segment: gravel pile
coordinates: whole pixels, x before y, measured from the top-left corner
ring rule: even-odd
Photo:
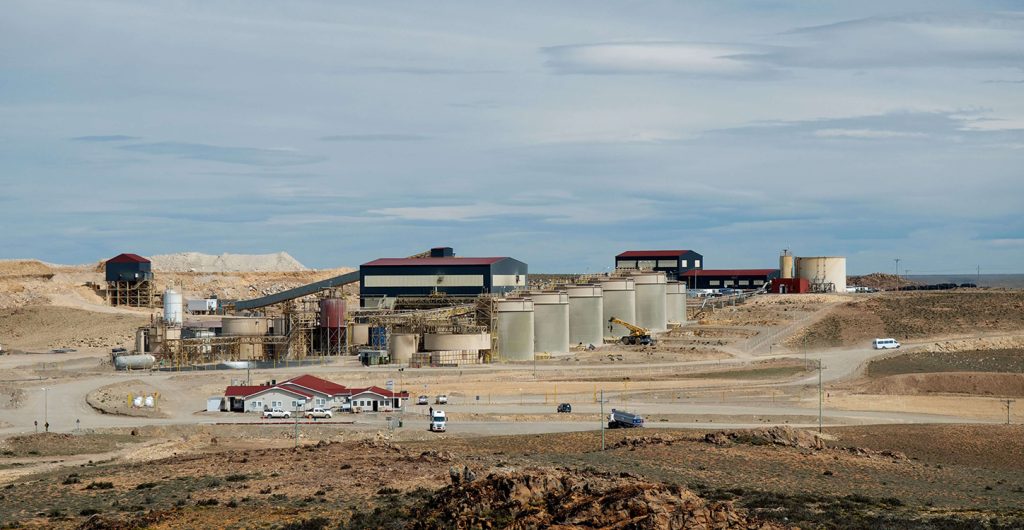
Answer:
[[[308,269],[290,255],[284,252],[269,254],[230,254],[212,255],[193,252],[185,252],[172,254],[150,256],[153,269],[157,271],[172,272],[206,272],[210,273],[229,272],[283,272],[304,271]]]

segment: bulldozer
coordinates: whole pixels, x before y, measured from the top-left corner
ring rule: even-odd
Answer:
[[[613,316],[608,320],[611,329],[611,324],[618,324],[628,329],[631,334],[623,336],[620,340],[624,345],[647,345],[654,346],[656,342],[651,335],[649,329],[637,326],[633,324],[624,321]]]

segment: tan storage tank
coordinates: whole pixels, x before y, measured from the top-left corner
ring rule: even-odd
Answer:
[[[845,293],[847,285],[846,280],[846,257],[796,257],[796,269],[797,277],[809,281],[811,292],[830,292]]]
[[[503,299],[496,301],[497,323],[497,342],[499,358],[505,361],[519,361],[532,360],[534,356],[534,302],[529,299]]]
[[[413,354],[419,352],[419,334],[413,333],[392,333],[389,339],[388,350],[391,364],[408,364],[411,359]]]
[[[635,324],[653,331],[663,331],[667,329],[666,310],[666,288],[667,280],[664,272],[649,272],[647,273],[636,273],[632,275],[635,282]]]
[[[350,340],[350,344],[355,346],[366,345],[369,343],[369,323],[352,323],[350,327],[351,336]]]
[[[491,349],[491,337],[490,333],[481,333],[477,334],[424,334],[424,345],[423,349],[426,351],[474,351],[487,350]]]
[[[783,250],[780,256],[780,278],[786,279],[790,278],[794,278],[795,262],[794,258],[790,251],[786,250]]]
[[[224,317],[222,321],[222,335],[239,337],[260,336],[268,335],[268,319],[260,317]],[[244,360],[259,359],[263,357],[263,344],[244,343],[239,345],[238,352],[238,359]]]
[[[572,285],[566,287],[569,303],[569,345],[600,346],[603,341],[603,329],[605,325],[602,306],[603,302],[602,288],[598,285]]]
[[[686,321],[686,294],[687,290],[685,284],[675,281],[666,283],[666,307],[665,314],[667,323],[672,324],[684,324]]]
[[[554,291],[536,291],[529,294],[534,303],[534,352],[554,354],[565,354],[569,352],[569,300],[566,292]]]
[[[611,278],[600,281],[600,285],[602,289],[603,299],[602,305],[603,333],[604,338],[617,339],[630,333],[629,329],[617,324],[612,324],[607,321],[613,317],[631,323],[635,323],[636,315],[635,284],[633,278]]]

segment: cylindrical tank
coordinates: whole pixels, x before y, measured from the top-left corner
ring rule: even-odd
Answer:
[[[338,298],[325,298],[320,300],[319,304],[320,312],[320,327],[335,329],[343,327],[345,320],[345,300]]]
[[[686,323],[686,285],[680,282],[668,282],[666,285],[666,307],[665,314],[667,323],[680,324]]]
[[[664,272],[649,272],[645,273],[636,273],[632,275],[635,282],[635,324],[653,331],[662,331],[667,329],[666,312],[666,286],[667,280]]]
[[[780,278],[794,278],[794,257],[788,250],[784,250],[780,256]]]
[[[350,345],[365,345],[369,344],[369,323],[353,323],[351,326],[351,334]]]
[[[418,333],[392,333],[390,341],[388,343],[388,356],[391,357],[391,364],[408,364],[412,359],[412,355],[420,350],[420,337]]]
[[[566,287],[569,303],[569,341],[571,345],[600,346],[603,341],[603,329],[605,325],[602,306],[603,302],[602,288],[597,285],[575,285]]]
[[[268,330],[268,322],[266,318],[258,317],[225,317],[222,321],[222,336],[262,336],[267,334]],[[243,343],[239,345],[239,359],[257,359],[263,357],[263,348],[262,344]]]
[[[846,257],[797,257],[796,262],[796,273],[798,278],[808,280],[812,292],[831,292],[846,293]]]
[[[483,350],[487,350],[491,349],[491,337],[489,333],[481,333],[477,334],[424,334],[424,351],[430,351]]]
[[[534,302],[529,299],[504,299],[496,301],[498,344],[498,353],[501,359],[508,361],[515,361],[532,360],[534,356]]]
[[[164,293],[163,297],[164,311],[164,320],[168,325],[179,326],[183,323],[183,301],[182,294],[172,289],[167,289]]]
[[[287,334],[287,317],[275,317],[270,319],[269,320],[269,331],[271,335],[278,336],[283,336]]]
[[[145,354],[141,354],[137,355],[123,355],[114,358],[114,365],[117,370],[125,370],[129,369],[133,370],[140,369],[149,369],[154,365],[156,360],[153,355]]]
[[[603,334],[604,338],[617,339],[630,333],[628,329],[618,324],[611,324],[608,320],[614,317],[629,323],[635,323],[636,312],[635,285],[633,278],[610,278],[600,282],[603,296],[602,310],[603,328]]]
[[[567,292],[551,291],[535,291],[530,294],[534,304],[534,352],[540,352],[552,354],[564,354],[569,352],[569,301]]]
[[[138,328],[136,334],[135,347],[135,351],[140,354],[148,352],[148,340],[149,328]]]

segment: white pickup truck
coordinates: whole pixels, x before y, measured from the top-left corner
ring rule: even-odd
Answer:
[[[306,418],[312,419],[313,418],[332,418],[332,413],[330,410],[318,407],[306,412]]]
[[[284,410],[278,409],[273,409],[264,411],[263,416],[264,419],[275,418],[290,418],[290,412]]]

